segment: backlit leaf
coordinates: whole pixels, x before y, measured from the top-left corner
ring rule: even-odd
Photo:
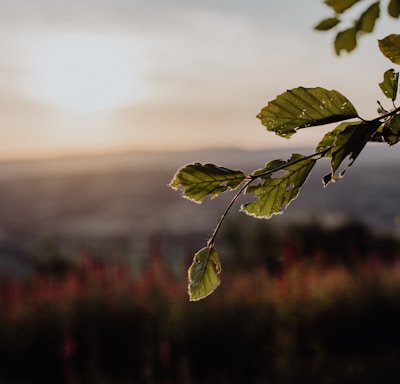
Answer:
[[[261,111],[257,116],[268,131],[274,131],[277,135],[288,138],[300,128],[315,126],[346,120],[357,116],[357,112],[348,99],[338,92],[334,90],[327,90],[321,87],[313,88],[308,88],[301,87],[286,91],[274,100],[269,102]]]
[[[386,57],[394,63],[396,64],[400,64],[400,35],[398,34],[392,34],[381,40],[378,40],[380,50],[384,55]]]
[[[336,55],[340,55],[341,51],[343,50],[349,52],[350,52],[356,48],[357,44],[357,39],[356,41],[357,33],[357,27],[353,27],[338,33],[336,36],[334,44],[335,48]]]
[[[343,122],[338,125],[335,129],[331,131],[326,133],[315,149],[315,153],[320,152],[329,148],[330,147],[334,146],[336,140],[339,133],[347,127],[346,126],[359,124],[359,122]],[[324,157],[332,157],[332,148],[329,152],[325,153]]]
[[[314,27],[315,30],[322,31],[326,31],[331,29],[335,27],[340,21],[337,17],[330,17],[332,18],[327,18],[323,20]]]
[[[297,197],[300,188],[303,184],[314,165],[316,160],[311,158],[307,158],[303,155],[299,154],[293,154],[291,158],[286,162],[287,166],[278,171],[283,173],[283,175],[269,174],[261,177],[261,182],[256,185],[251,185],[247,187],[245,193],[253,193],[257,199],[253,202],[242,205],[241,210],[252,216],[263,218],[270,218],[272,215],[281,213],[283,208],[285,208]],[[280,159],[279,161],[273,160],[274,164],[268,163],[265,168],[257,171],[255,175],[270,171],[277,165],[281,166],[286,163]]]
[[[388,14],[394,18],[398,18],[400,14],[400,0],[390,0],[388,7]]]
[[[334,11],[338,13],[342,13],[351,7],[360,0],[325,0],[325,4],[329,6],[334,9]]]
[[[376,20],[379,18],[380,12],[379,1],[370,6],[361,16],[358,22],[358,30],[366,33],[370,33],[373,31],[375,24]]]
[[[382,83],[379,83],[379,86],[385,96],[393,101],[395,101],[397,95],[398,89],[398,85],[399,73],[394,71],[393,69],[388,69],[384,74],[384,79]]]
[[[203,299],[214,291],[220,284],[220,279],[218,276],[221,271],[220,261],[217,252],[211,247],[204,247],[195,254],[192,265],[189,267],[188,276],[189,281],[188,290],[190,301],[197,301]]]
[[[345,172],[353,163],[371,137],[381,125],[381,121],[364,121],[357,124],[351,123],[339,131],[334,142],[334,147],[331,151],[331,173],[324,178],[324,184],[326,185],[331,181],[335,181],[337,178],[335,174],[338,169],[347,156],[351,162],[350,162],[340,174],[340,176],[343,176]]]
[[[175,189],[183,189],[183,196],[195,202],[200,203],[208,194],[212,198],[227,190],[236,188],[244,180],[246,176],[242,171],[229,169],[224,167],[220,167],[212,164],[206,164],[194,163],[181,168],[176,174],[170,184],[171,187]]]

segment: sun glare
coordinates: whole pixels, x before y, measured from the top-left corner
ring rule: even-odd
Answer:
[[[53,39],[46,44],[38,56],[35,79],[37,83],[39,98],[48,103],[63,107],[71,110],[89,112],[98,111],[115,108],[131,102],[135,95],[135,87],[134,70],[122,47],[112,40],[89,36],[80,36],[61,37]]]

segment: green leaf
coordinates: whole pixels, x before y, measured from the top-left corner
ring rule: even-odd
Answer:
[[[316,160],[300,154],[293,154],[291,158],[286,162],[279,160],[275,160],[266,164],[266,167],[254,173],[254,175],[259,175],[266,173],[262,178],[262,182],[256,185],[249,185],[246,189],[245,193],[253,193],[257,199],[253,202],[242,205],[241,210],[252,216],[263,218],[270,218],[272,215],[281,213],[283,208],[286,208],[297,196],[300,189],[314,165]],[[275,177],[269,172],[279,167],[284,173],[283,176]]]
[[[330,17],[332,18],[327,18],[323,20],[314,27],[315,30],[322,31],[326,31],[331,29],[335,27],[340,21],[337,17]]]
[[[394,18],[398,18],[400,14],[400,0],[390,0],[388,7],[388,12],[390,16]]]
[[[383,140],[391,146],[398,143],[400,140],[400,116],[397,114],[392,117],[388,123],[383,126],[382,133]]]
[[[336,141],[338,134],[346,128],[346,126],[359,124],[359,122],[343,122],[338,125],[335,129],[331,131],[326,133],[315,149],[315,153],[317,153],[325,150],[334,145]],[[332,157],[332,148],[331,150],[326,153],[325,153],[324,157]]]
[[[329,6],[334,9],[334,11],[338,13],[342,13],[351,7],[360,0],[325,0],[325,4]]]
[[[385,96],[393,101],[396,99],[398,90],[398,85],[399,73],[393,70],[394,69],[388,69],[384,74],[384,79],[382,83],[379,83],[379,86]]]
[[[357,116],[357,112],[348,99],[338,92],[334,90],[328,90],[319,87],[315,88],[308,88],[301,87],[286,91],[274,100],[269,102],[261,111],[257,116],[268,131],[274,131],[277,135],[288,138],[300,128],[315,126],[346,120]]]
[[[340,174],[340,177],[344,175],[345,171],[351,166],[373,134],[377,131],[382,122],[373,120],[371,121],[364,121],[357,124],[351,123],[342,129],[338,131],[334,144],[334,147],[331,151],[331,173],[323,178],[325,187],[328,183],[337,179],[335,174],[338,169],[347,156],[351,161]]]
[[[195,254],[192,265],[189,267],[188,276],[189,281],[188,290],[190,301],[197,301],[202,299],[211,294],[220,284],[220,280],[218,275],[221,271],[221,264],[217,252],[211,247],[204,247]]]
[[[386,57],[394,63],[396,64],[400,64],[400,35],[398,34],[392,34],[381,40],[378,40],[379,47],[384,56]]]
[[[358,22],[358,30],[366,33],[370,33],[373,31],[375,24],[376,20],[378,19],[380,14],[380,10],[379,1],[370,6],[361,16]]]
[[[195,202],[200,203],[208,194],[212,198],[230,189],[234,189],[247,177],[242,171],[229,169],[224,167],[220,167],[212,164],[207,164],[203,165],[199,163],[194,163],[181,168],[176,174],[170,184],[171,187],[175,189],[183,189],[183,196]]]
[[[353,27],[338,33],[336,36],[334,44],[335,48],[336,55],[340,55],[341,51],[343,50],[349,52],[350,52],[356,48],[357,44],[357,39],[356,41],[357,33],[357,27]]]

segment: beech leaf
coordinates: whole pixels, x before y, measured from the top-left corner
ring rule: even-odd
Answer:
[[[211,294],[220,284],[220,279],[218,276],[221,271],[221,264],[217,253],[213,247],[204,247],[195,254],[192,265],[189,267],[188,276],[189,281],[188,290],[190,301],[197,301],[202,299]]]
[[[394,18],[398,18],[400,14],[400,0],[390,0],[388,7],[388,12],[390,16]]]
[[[329,6],[334,9],[334,11],[338,13],[342,13],[351,7],[360,0],[325,0],[325,4]]]
[[[342,50],[349,52],[350,52],[356,48],[357,44],[357,27],[353,27],[338,33],[336,36],[334,43],[335,51],[337,55],[341,55],[340,54]]]
[[[358,30],[366,33],[370,33],[373,31],[376,21],[379,17],[380,13],[379,1],[377,2],[372,4],[361,16],[358,22]]]
[[[400,140],[400,116],[397,114],[392,117],[388,123],[383,126],[382,133],[383,140],[391,146],[398,143]]]
[[[183,196],[195,202],[200,203],[208,195],[213,198],[226,191],[231,189],[235,189],[245,178],[246,176],[242,171],[229,169],[224,167],[220,167],[212,164],[207,164],[193,163],[178,170],[178,171],[169,185],[174,189],[183,189]]]
[[[351,123],[349,124],[339,131],[335,139],[334,146],[330,153],[331,153],[331,173],[324,177],[323,181],[325,186],[331,181],[335,181],[337,178],[335,174],[338,169],[347,156],[351,161],[340,174],[342,177],[346,171],[353,163],[369,140],[381,125],[380,121],[371,120],[373,121],[363,121],[357,124]]]
[[[316,153],[323,151],[329,148],[330,147],[334,146],[336,140],[339,133],[347,127],[346,126],[359,124],[358,120],[357,122],[345,122],[341,123],[333,130],[329,132],[327,132],[317,146],[315,150]],[[332,157],[332,152],[333,148],[326,152],[323,156],[328,158]]]
[[[381,51],[384,55],[386,57],[394,63],[396,64],[400,64],[400,35],[398,34],[392,34],[381,40],[378,40],[379,47]]]
[[[321,87],[309,88],[300,87],[287,91],[280,95],[274,100],[269,102],[261,111],[257,116],[268,131],[273,131],[278,135],[287,138],[294,134],[298,129],[308,127],[321,125],[346,120],[357,116],[357,112],[352,104],[345,96],[334,90],[327,90]]]
[[[384,74],[384,79],[382,83],[379,83],[379,86],[385,96],[393,101],[395,101],[396,97],[397,97],[398,85],[399,73],[394,71],[393,69],[388,69]]]
[[[300,154],[294,154],[287,162],[274,160],[266,165],[266,167],[258,171],[253,175],[260,175],[265,172],[270,172],[276,165],[280,165],[280,172],[283,171],[283,175],[279,176],[269,173],[261,177],[262,181],[256,185],[249,185],[246,189],[245,193],[253,193],[257,199],[253,202],[242,205],[241,210],[252,216],[260,218],[270,218],[272,215],[281,213],[283,208],[286,208],[297,196],[300,189],[314,165],[316,160]],[[285,162],[288,165],[284,166]]]
[[[315,30],[320,31],[327,31],[335,27],[340,21],[337,17],[329,17],[331,18],[327,18],[318,23],[314,28]]]

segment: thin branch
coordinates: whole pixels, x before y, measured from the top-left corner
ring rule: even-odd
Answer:
[[[305,160],[313,158],[318,156],[323,157],[329,150],[333,148],[333,145],[330,146],[320,151],[308,156],[297,159],[291,162],[285,163],[282,165],[273,169],[268,170],[264,172],[257,174],[253,174],[249,176],[252,180],[274,173],[287,167],[288,166],[301,162]]]
[[[216,236],[219,231],[219,230],[229,211],[233,205],[246,188],[253,182],[253,178],[246,177],[247,181],[239,190],[232,199],[225,210],[215,228],[212,235],[208,241],[207,244],[208,248],[209,247],[213,246],[215,239]]]
[[[391,117],[400,112],[400,107],[398,107],[393,110],[389,112],[374,119],[367,121],[370,122],[374,122],[383,120],[387,118]]]
[[[234,196],[226,208],[215,228],[210,238],[207,243],[208,248],[214,246],[215,239],[219,231],[221,226],[225,219],[229,211],[233,205],[248,186],[255,180],[264,176],[274,173],[287,167],[305,160],[319,156],[321,158],[334,146],[332,145],[324,149],[311,155],[283,164],[283,165],[258,174],[252,174],[246,177],[247,182],[243,184],[243,185]]]

